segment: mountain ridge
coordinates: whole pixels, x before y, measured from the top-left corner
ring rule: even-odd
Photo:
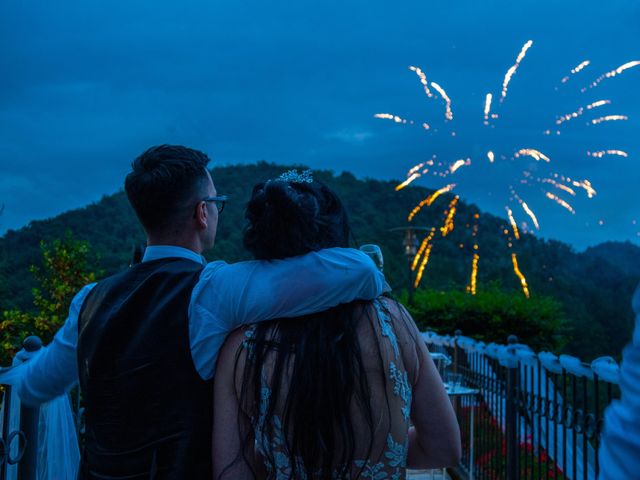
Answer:
[[[630,337],[634,319],[629,303],[632,292],[640,278],[640,268],[630,267],[640,255],[640,248],[628,242],[620,245],[610,241],[578,253],[569,245],[559,241],[538,238],[531,234],[521,234],[520,240],[513,239],[507,220],[481,211],[476,205],[458,201],[453,231],[444,237],[438,229],[442,224],[453,195],[445,194],[419,213],[414,220],[416,226],[436,227],[432,251],[422,284],[427,287],[442,290],[463,289],[468,285],[474,253],[479,255],[478,288],[498,284],[502,289],[522,295],[520,280],[514,275],[511,254],[516,253],[520,269],[526,277],[532,294],[552,296],[562,303],[573,327],[574,339],[567,352],[586,358],[604,354],[616,356]],[[128,266],[133,246],[144,241],[144,235],[123,192],[118,191],[82,208],[71,210],[46,220],[37,220],[18,230],[9,230],[0,239],[0,308],[29,308],[31,288],[35,285],[28,270],[29,265],[40,263],[40,242],[61,238],[69,230],[75,238],[88,241],[96,255],[94,265],[106,275]],[[397,182],[358,178],[346,171],[339,174],[314,169],[314,176],[334,189],[342,199],[348,211],[354,236],[359,244],[378,243],[385,256],[385,274],[394,288],[399,291],[408,284],[408,262],[402,255],[402,232],[389,232],[390,228],[407,226],[406,216],[411,209],[434,190],[411,186],[396,193]],[[232,165],[214,168],[212,174],[219,192],[231,197],[221,217],[216,247],[205,255],[209,260],[222,259],[232,262],[251,258],[242,248],[243,209],[254,183],[276,177],[285,170],[307,168],[300,165],[287,166],[259,162],[255,164]],[[597,346],[589,339],[595,337],[602,340]]]

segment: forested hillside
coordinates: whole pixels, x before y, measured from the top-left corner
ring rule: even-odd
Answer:
[[[469,283],[473,254],[479,253],[477,289],[497,289],[522,296],[520,282],[513,271],[511,251],[517,254],[520,269],[526,277],[532,295],[552,296],[562,304],[571,329],[572,340],[565,350],[586,359],[606,354],[616,356],[629,338],[633,323],[629,299],[640,277],[640,248],[631,244],[606,244],[577,254],[568,245],[555,241],[545,241],[526,233],[518,240],[512,239],[512,250],[508,246],[510,235],[507,220],[480,212],[476,206],[459,202],[452,232],[444,239],[439,232],[452,196],[442,195],[429,207],[422,210],[412,222],[415,226],[437,227],[429,262],[421,285],[436,290],[464,290]],[[134,245],[145,240],[124,194],[120,193],[103,197],[98,203],[42,221],[35,221],[20,230],[7,232],[0,240],[0,310],[18,307],[26,310],[31,304],[31,289],[35,285],[28,266],[41,263],[40,242],[61,238],[70,231],[76,239],[88,241],[91,246],[95,271],[105,276],[128,265]],[[393,189],[397,183],[357,179],[349,173],[335,174],[318,170],[314,175],[337,191],[348,209],[355,240],[358,244],[375,243],[381,246],[385,260],[385,274],[396,292],[406,287],[408,280],[408,265],[403,253],[402,232],[389,232],[390,228],[406,226],[407,212],[431,192],[421,187],[409,187],[398,192]],[[254,183],[279,176],[288,167],[259,162],[259,164],[215,168],[212,173],[218,192],[231,197],[221,218],[215,250],[206,254],[211,259],[224,259],[231,262],[249,258],[242,246],[243,210]],[[477,233],[474,237],[474,227],[477,223]]]

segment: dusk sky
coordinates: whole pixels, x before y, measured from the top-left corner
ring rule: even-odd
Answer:
[[[453,182],[460,197],[504,218],[507,203],[518,221],[535,230],[531,220],[509,192],[510,185],[534,211],[540,224],[538,235],[570,242],[578,249],[607,240],[630,240],[640,245],[640,94],[640,65],[603,81],[595,88],[579,91],[604,73],[640,58],[640,2],[634,0],[454,1],[349,1],[297,2],[129,1],[96,2],[60,0],[55,2],[4,0],[0,6],[0,205],[0,233],[85,205],[120,189],[132,159],[151,144],[179,143],[203,150],[212,157],[212,166],[263,161],[351,172],[360,177],[403,180],[409,168],[436,155],[446,168],[460,158],[471,162],[447,178],[426,174],[414,183],[436,189]],[[598,194],[588,200],[584,190],[573,187],[576,196],[541,181],[555,173],[591,182]],[[453,121],[445,121],[445,104],[440,95],[429,100],[410,64],[422,68],[428,80],[443,87],[452,101]],[[527,40],[534,41],[513,77],[503,103],[498,102],[504,77]],[[600,100],[612,101],[561,124],[561,134],[543,135],[544,130],[558,131],[557,118]],[[521,147],[544,151],[551,163],[514,155]],[[483,125],[485,94],[494,94],[492,111],[500,116]],[[417,123],[404,125],[372,117],[376,113],[392,113]],[[545,196],[547,191],[571,203],[575,215]],[[590,124],[594,118],[623,114],[628,120]],[[588,156],[587,152],[623,150],[627,155]],[[591,64],[573,76],[569,71],[586,59]],[[495,152],[495,163],[488,163],[487,151]],[[427,132],[419,126],[425,121],[431,126]]]

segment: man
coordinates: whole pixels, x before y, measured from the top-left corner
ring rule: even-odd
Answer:
[[[73,300],[67,320],[50,345],[28,363],[18,392],[25,403],[41,403],[68,390],[79,379],[84,398],[86,421],[85,442],[80,477],[86,479],[190,479],[211,478],[212,380],[217,353],[227,334],[241,324],[281,317],[294,317],[321,310],[358,298],[371,299],[381,294],[385,280],[366,256],[352,249],[330,249],[287,260],[227,264],[223,262],[205,263],[200,253],[214,245],[219,215],[223,210],[226,197],[218,195],[207,167],[209,159],[204,153],[181,146],[153,146],[135,160],[124,184],[127,196],[147,234],[148,245],[142,262],[119,274],[82,289]]]
[[[605,421],[599,456],[599,463],[600,467],[599,480],[616,480],[640,478],[640,286],[636,289],[633,299],[632,304],[636,317],[636,326],[631,343],[624,349],[620,372],[620,386],[621,396],[620,400],[614,401],[605,412]]]

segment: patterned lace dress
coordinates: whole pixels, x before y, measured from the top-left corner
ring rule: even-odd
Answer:
[[[364,364],[371,392],[371,405],[374,418],[375,429],[371,454],[366,458],[370,434],[364,418],[357,406],[353,405],[352,414],[356,437],[355,463],[350,468],[350,477],[379,480],[397,480],[406,478],[406,468],[409,422],[413,387],[418,376],[418,365],[415,335],[405,322],[412,322],[411,318],[403,317],[394,303],[383,297],[370,303],[364,310],[358,325],[358,336]],[[285,433],[282,429],[281,415],[273,415],[274,432],[268,437],[263,431],[267,409],[272,395],[268,364],[263,370],[263,381],[260,387],[261,401],[257,412],[247,412],[257,421],[255,430],[256,450],[264,457],[268,455],[275,460],[275,470],[266,465],[268,478],[279,480],[288,479],[292,470],[286,450]],[[251,339],[256,327],[249,327],[244,334]],[[250,342],[244,341],[244,347],[250,350]],[[297,475],[302,480],[307,480],[307,476]],[[282,408],[276,408],[276,412],[282,412]]]

